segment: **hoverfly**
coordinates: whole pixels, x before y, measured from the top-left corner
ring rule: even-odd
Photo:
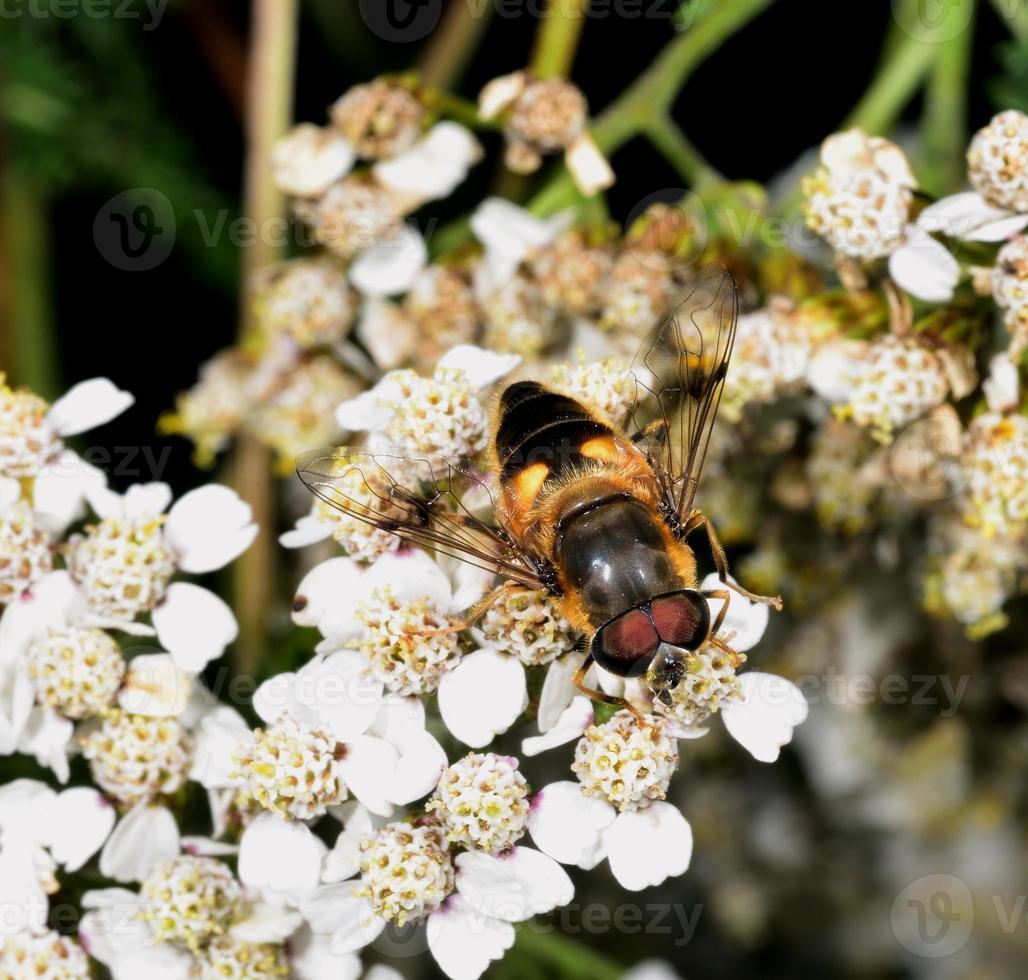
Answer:
[[[582,634],[587,654],[574,679],[577,688],[592,698],[619,704],[626,702],[585,686],[584,679],[591,661],[620,677],[644,677],[654,695],[665,700],[685,673],[688,655],[716,636],[728,608],[728,587],[752,600],[780,606],[780,599],[752,595],[729,579],[725,553],[708,518],[692,505],[733,347],[738,312],[735,282],[726,270],[706,274],[644,344],[630,367],[631,411],[625,431],[584,402],[536,381],[514,381],[500,393],[494,408],[487,474],[478,473],[469,462],[347,448],[302,457],[297,469],[302,481],[322,500],[349,515],[398,535],[402,540],[495,572],[508,581],[471,612],[472,619],[507,587],[545,590],[559,599],[564,615]],[[699,592],[695,555],[685,539],[700,528],[706,532],[723,589]],[[477,516],[475,490],[485,490],[493,504],[491,518]],[[707,599],[725,600],[713,623]],[[353,494],[353,470],[360,472],[361,499]]]

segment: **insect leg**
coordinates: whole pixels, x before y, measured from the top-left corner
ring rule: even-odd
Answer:
[[[591,699],[614,705],[628,708],[641,726],[647,727],[648,723],[640,709],[623,698],[609,695],[601,690],[588,687],[584,685],[584,678],[592,661],[591,653],[585,658],[573,677],[573,684],[581,692]]]
[[[701,527],[705,528],[719,578],[724,585],[749,600],[772,606],[777,610],[782,610],[782,600],[780,596],[769,597],[757,595],[746,590],[736,583],[729,581],[727,560],[724,548],[720,541],[712,524],[707,516],[700,511],[694,510],[682,528],[682,538],[686,536],[692,531]]]
[[[717,589],[712,590],[706,590],[701,594],[708,599],[712,598],[722,600],[722,606],[708,633],[708,637],[716,636],[720,629],[727,614],[728,606],[731,596],[727,590]]]

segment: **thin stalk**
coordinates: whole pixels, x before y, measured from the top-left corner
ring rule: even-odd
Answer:
[[[32,182],[21,177],[9,162],[3,173],[2,197],[4,272],[3,289],[7,324],[4,358],[0,370],[9,370],[8,383],[27,386],[43,397],[52,399],[59,395],[50,293],[51,264],[48,204],[46,197]]]
[[[588,9],[589,0],[549,0],[542,25],[536,36],[535,46],[530,65],[533,74],[540,78],[557,77],[567,77],[570,73]]]
[[[600,115],[591,129],[592,136],[601,150],[608,155],[670,113],[677,95],[693,71],[727,39],[772,4],[775,0],[737,0],[707,8],[690,28],[666,46],[651,66],[630,85],[621,96]],[[562,167],[532,201],[529,206],[536,214],[550,214],[575,200],[575,187],[570,177]]]
[[[264,231],[286,212],[285,198],[275,186],[270,169],[270,152],[275,141],[287,130],[292,118],[298,6],[297,0],[253,0],[249,60],[247,119],[247,148],[244,213],[254,221],[258,232],[254,245],[243,251],[240,332],[241,341],[254,330],[251,288],[255,271],[280,257],[281,248]],[[240,631],[236,647],[237,670],[246,675],[254,675],[266,649],[266,618],[275,583],[275,492],[269,451],[250,436],[241,436],[235,449],[234,480],[237,491],[250,505],[261,532],[256,541],[234,564],[234,600]]]
[[[645,129],[645,133],[652,143],[685,180],[695,187],[701,187],[724,181],[724,177],[702,157],[677,124],[669,116],[652,121]]]
[[[889,131],[924,80],[932,64],[936,51],[935,46],[908,37],[900,45],[894,54],[883,67],[861,99],[844,122],[841,129],[859,127],[871,134],[881,134]]]
[[[477,3],[472,0],[450,0],[442,22],[437,26],[422,55],[419,68],[420,74],[426,83],[445,89],[452,89],[459,82],[478,48],[497,5],[491,2]]]
[[[939,196],[960,186],[964,171],[964,156],[967,143],[967,103],[974,21],[972,16],[965,28],[951,38],[940,42],[928,84],[922,126],[922,164],[920,168],[921,186],[930,193]]]

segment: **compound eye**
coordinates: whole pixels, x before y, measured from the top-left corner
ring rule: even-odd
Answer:
[[[644,673],[659,646],[660,638],[646,613],[637,607],[628,611],[604,626],[597,635],[593,644],[593,657],[600,666],[619,676],[631,676]]]
[[[692,650],[699,646],[706,638],[709,627],[709,608],[705,600],[697,593],[687,590],[656,598],[651,603],[651,614],[653,622],[660,639],[674,646]]]

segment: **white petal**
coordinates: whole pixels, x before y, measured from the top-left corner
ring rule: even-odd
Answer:
[[[546,732],[555,725],[578,692],[573,683],[573,677],[585,657],[585,652],[571,652],[552,662],[548,668],[541,692],[538,713],[538,725],[541,732]]]
[[[385,426],[393,416],[393,409],[385,407],[397,393],[395,381],[388,373],[372,388],[351,399],[341,402],[335,413],[337,423],[342,430],[353,432],[378,430]]]
[[[744,652],[750,650],[759,642],[767,628],[769,617],[769,608],[766,604],[754,602],[732,590],[722,583],[716,573],[711,573],[705,577],[700,586],[700,591],[717,590],[729,590],[728,610],[719,635],[737,652]],[[708,601],[712,623],[716,618],[725,601],[711,597]],[[734,578],[729,577],[731,582],[735,582]]]
[[[472,215],[470,223],[473,232],[486,249],[487,261],[492,267],[494,279],[502,281],[509,277],[530,252],[551,242],[560,229],[554,222],[538,218],[526,210],[500,198],[493,197],[485,200]]]
[[[68,525],[81,518],[85,512],[85,502],[90,492],[106,486],[106,476],[102,471],[87,463],[71,450],[64,450],[57,458],[45,465],[33,481],[32,492],[36,523],[50,534],[58,536],[64,533]]]
[[[691,827],[676,806],[657,800],[644,809],[621,813],[604,832],[604,842],[612,873],[624,888],[633,891],[660,884],[668,878],[685,873],[691,860],[693,841]]]
[[[398,751],[391,745],[382,739],[371,736],[362,736],[346,745],[346,753],[339,765],[342,778],[349,789],[371,813],[388,816],[392,813],[392,804],[387,795],[389,788],[387,784],[398,764]]]
[[[298,901],[312,893],[317,886],[322,858],[326,849],[304,824],[283,819],[271,813],[263,813],[254,819],[243,832],[240,843],[238,870],[240,880],[251,887],[283,895]]]
[[[270,154],[270,165],[275,184],[285,193],[301,197],[317,197],[350,171],[356,159],[356,151],[350,143],[330,127],[320,127],[310,123],[300,123],[275,143]]]
[[[372,942],[380,935],[386,924],[384,919],[372,912],[366,900],[353,895],[355,883],[345,882],[339,885],[320,886],[301,902],[301,911],[315,933],[331,933],[331,951],[338,955],[355,952]]]
[[[279,536],[279,542],[284,548],[291,549],[302,548],[329,539],[332,534],[332,522],[319,519],[314,513],[313,513],[299,518],[294,526],[293,530],[285,532]]]
[[[101,793],[90,787],[75,787],[63,791],[56,796],[41,816],[45,831],[47,845],[53,858],[69,872],[74,872],[81,868],[106,841],[114,825],[116,817],[114,808]]]
[[[131,485],[122,498],[122,513],[128,518],[148,517],[160,515],[166,510],[172,499],[172,492],[168,484],[161,482],[149,482],[149,483]]]
[[[967,240],[991,243],[1004,241],[1022,231],[1028,224],[1028,214],[1014,214],[999,220],[985,223],[966,236]]]
[[[321,878],[325,883],[336,883],[355,876],[360,868],[360,846],[362,841],[373,832],[374,825],[371,815],[364,807],[359,804],[352,811],[332,848],[326,856],[323,864]]]
[[[47,414],[47,424],[57,434],[66,437],[76,435],[99,426],[118,416],[133,404],[134,398],[129,392],[118,389],[108,378],[98,377],[77,384],[53,404]]]
[[[232,936],[245,942],[256,943],[285,943],[305,923],[302,914],[281,900],[268,900],[262,897],[248,904],[243,907],[243,916],[234,920],[229,930]]]
[[[389,588],[398,603],[408,603],[423,599],[440,610],[447,611],[451,608],[452,590],[449,578],[436,561],[425,552],[415,548],[405,548],[380,557],[369,569],[361,585],[361,600],[375,589]]]
[[[404,222],[392,234],[364,250],[349,267],[350,282],[365,295],[379,297],[401,294],[408,291],[428,260],[427,247],[421,233]]]
[[[50,573],[35,583],[32,589],[7,606],[0,617],[0,664],[13,664],[20,661],[33,641],[46,634],[48,628],[72,625],[78,622],[86,611],[86,599],[66,571],[61,570]]]
[[[950,299],[960,277],[960,265],[945,247],[927,234],[918,236],[894,252],[889,259],[889,269],[892,279],[902,288],[914,296],[927,302],[944,302]]]
[[[797,686],[783,677],[761,672],[749,671],[739,675],[742,692],[742,700],[725,703],[720,711],[728,733],[759,761],[771,763],[778,759],[781,747],[791,741],[794,728],[807,719],[808,703]]]
[[[333,635],[352,623],[357,597],[362,589],[362,581],[365,571],[349,557],[336,557],[318,564],[302,579],[296,593],[292,607],[292,618],[297,625],[317,627],[324,637]]]
[[[405,209],[412,210],[428,201],[448,197],[466,178],[470,166],[480,158],[482,149],[469,130],[455,122],[445,121],[436,124],[425,137],[410,149],[395,157],[375,163],[373,172],[378,183],[392,191]]]
[[[199,729],[196,734],[190,778],[208,788],[222,788],[236,785],[236,780],[230,775],[235,767],[232,757],[237,748],[251,735],[251,729],[236,710],[226,705],[220,705],[200,722]]]
[[[124,816],[107,839],[100,856],[100,870],[107,877],[120,882],[141,881],[157,861],[178,856],[180,848],[180,837],[174,816],[164,807],[139,804]]]
[[[238,626],[231,608],[218,596],[206,589],[191,583],[175,582],[170,585],[162,602],[153,610],[152,619],[159,641],[171,654],[176,664],[185,671],[196,674],[203,670],[209,662],[221,656],[228,644],[234,641],[238,634]]]
[[[550,729],[543,735],[527,738],[522,743],[522,753],[527,756],[533,756],[549,749],[566,743],[578,738],[593,721],[594,715],[591,701],[583,696],[577,696]]]
[[[611,186],[615,180],[615,175],[607,160],[588,133],[583,132],[567,148],[565,154],[566,165],[580,191],[586,196],[591,196]]]
[[[137,655],[129,663],[124,684],[118,694],[118,705],[125,711],[150,717],[178,717],[186,708],[192,689],[192,677],[180,668],[168,653]]]
[[[362,966],[359,956],[354,953],[336,954],[331,951],[331,941],[329,936],[316,935],[308,928],[302,928],[291,939],[289,945],[290,976],[295,980],[357,980],[361,976]],[[364,975],[365,980],[370,980],[374,967]]]
[[[967,240],[979,227],[1010,217],[1011,212],[990,204],[977,192],[963,192],[942,199],[926,207],[917,217],[917,226],[929,232],[940,232],[950,237]]]
[[[568,875],[554,859],[532,848],[515,846],[500,856],[495,856],[478,851],[468,851],[458,855],[456,859],[458,889],[470,908],[480,915],[512,922],[524,921],[537,914],[544,914],[569,903],[574,895],[574,887]]]
[[[230,488],[215,484],[210,484],[187,493],[170,510],[164,529],[165,538],[175,555],[179,569],[191,573],[203,573],[219,569],[233,560],[250,546],[258,532],[258,526],[252,522],[252,509]]]
[[[844,403],[849,399],[856,376],[862,366],[868,348],[867,341],[840,338],[827,341],[820,346],[807,365],[806,381],[813,391],[832,404]]]
[[[239,849],[238,845],[221,841],[205,836],[188,835],[181,838],[181,848],[184,853],[193,855],[219,857],[237,856]]]
[[[527,705],[527,691],[524,667],[515,658],[500,654],[490,649],[483,649],[463,657],[456,667],[443,676],[438,692],[439,711],[448,729],[456,738],[473,748],[486,746],[495,735],[508,730]]]
[[[560,781],[545,786],[533,799],[528,821],[528,828],[534,841],[541,851],[563,864],[573,864],[587,869],[595,866],[604,855],[602,835],[617,815],[615,809],[606,801],[584,796],[578,781]]]
[[[460,895],[453,895],[429,917],[427,925],[427,942],[432,955],[443,972],[452,980],[477,980],[493,961],[502,958],[505,951],[513,945],[515,937],[514,928],[510,923],[477,915]]]
[[[341,650],[310,662],[294,676],[291,702],[285,706],[297,719],[313,727],[327,730],[337,741],[348,742],[364,733],[374,722],[381,707],[383,687],[382,682],[373,677],[362,654],[352,650]]]
[[[479,95],[478,99],[480,116],[486,120],[493,118],[514,104],[524,91],[527,83],[527,74],[523,69],[493,79],[484,86]]]
[[[1018,368],[1004,352],[994,356],[990,361],[989,377],[982,385],[990,411],[999,413],[1012,412],[1020,400]]]
[[[68,748],[75,728],[72,722],[51,709],[38,706],[31,711],[20,734],[18,750],[23,753],[33,755],[40,765],[51,768],[58,780],[63,784],[69,777]]]
[[[470,385],[474,388],[481,389],[493,384],[513,371],[521,362],[520,355],[498,354],[473,345],[462,344],[452,348],[438,360],[436,367],[436,373],[443,369],[463,371]]]
[[[434,789],[447,765],[447,756],[436,739],[429,733],[423,731],[396,745],[399,755],[395,770],[386,787],[386,795],[389,800],[399,805],[405,805],[425,796]]]

